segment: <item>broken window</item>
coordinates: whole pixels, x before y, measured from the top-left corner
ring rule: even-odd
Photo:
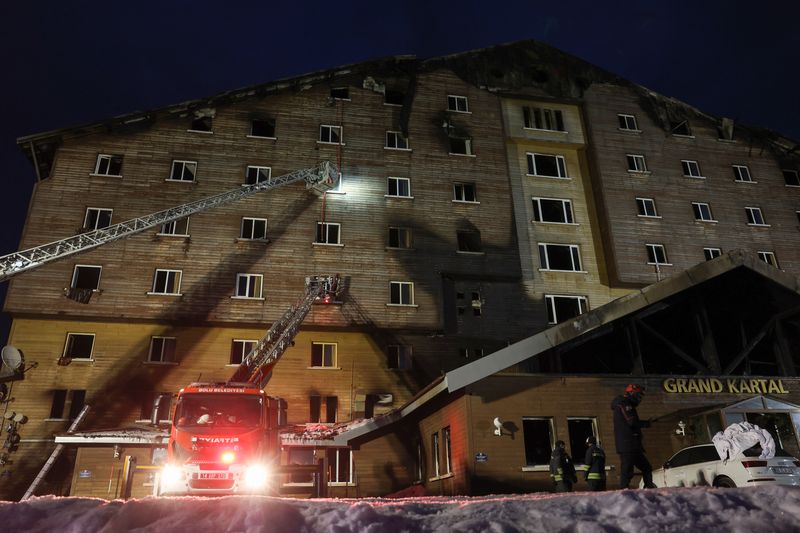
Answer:
[[[452,95],[447,95],[448,108],[447,106],[448,111],[458,112],[465,113],[469,113],[468,103],[468,99],[464,96]]]
[[[412,246],[412,232],[410,228],[398,227],[389,227],[388,240],[388,247],[391,248],[410,249]]]
[[[255,166],[248,166],[246,170],[245,181],[245,185],[250,185],[262,182],[268,181],[271,177],[271,167]]]
[[[638,216],[645,217],[658,217],[654,199],[650,198],[638,198],[637,196],[636,200],[638,213]]]
[[[618,114],[619,126],[619,130],[634,131],[640,131],[635,116],[628,114]]]
[[[389,345],[387,348],[387,367],[391,369],[404,370],[411,368],[411,355],[412,353],[411,346],[403,345]]]
[[[410,178],[394,177],[388,177],[387,182],[387,196],[400,197],[404,197],[408,198],[411,197],[410,188]]]
[[[105,176],[113,176],[117,177],[121,176],[121,172],[123,157],[124,156],[118,155],[98,154],[94,174]]]
[[[173,160],[171,173],[168,181],[182,181],[191,182],[195,180],[197,167],[197,163],[193,161]]]
[[[555,443],[552,418],[527,417],[523,417],[522,421],[523,436],[526,464],[527,466],[544,465],[548,465],[550,461],[550,457]]]
[[[165,363],[172,363],[176,361],[175,355],[176,347],[176,337],[171,337],[153,336],[151,339],[150,347],[147,360],[148,362]]]
[[[244,360],[247,355],[251,352],[258,342],[257,340],[251,340],[233,339],[232,342],[229,364],[234,365],[240,365]]]
[[[574,462],[581,464],[584,462],[585,454],[588,447],[586,443],[588,437],[593,437],[597,438],[596,418],[571,417],[567,417],[567,425],[569,438],[570,450]]]
[[[720,248],[703,248],[703,249],[705,260],[711,260],[717,257],[721,256],[722,252]]]
[[[561,223],[565,223],[569,224],[573,223],[573,214],[570,200],[564,199],[540,198],[532,197],[534,215],[532,219],[536,222]]]
[[[414,305],[414,285],[412,282],[390,281],[390,305]]]
[[[477,203],[476,191],[476,187],[474,183],[454,183],[454,197],[453,201],[460,202]]]
[[[312,342],[311,349],[311,367],[317,367],[332,368],[336,367],[337,361],[337,345],[333,343]]]
[[[547,308],[548,324],[556,324],[568,319],[573,318],[583,313],[588,309],[586,297],[582,296],[554,295],[545,295],[545,303]]]
[[[330,97],[336,100],[350,100],[349,91],[349,87],[334,87],[330,89]]]
[[[104,228],[110,226],[113,211],[112,209],[98,208],[87,208],[83,225],[83,230],[94,230]]]
[[[692,135],[688,120],[670,121],[670,130],[673,135],[680,136],[692,136]]]
[[[180,286],[182,274],[181,270],[157,269],[155,272],[153,285],[150,294],[179,295],[180,293]]]
[[[82,265],[76,265],[74,268],[71,284],[71,288],[90,290],[94,291],[99,289],[99,281],[102,269],[102,266]]]
[[[274,139],[276,136],[276,120],[273,118],[267,118],[265,119],[255,119],[251,121],[251,129],[250,136],[255,137],[269,138]]]
[[[648,260],[648,264],[659,265],[669,265],[669,264],[665,247],[663,244],[646,244],[647,256]]]
[[[682,160],[683,175],[686,177],[690,177],[701,178],[703,177],[700,171],[698,162],[691,160]]]
[[[399,131],[386,131],[386,141],[385,148],[390,149],[405,150],[409,149],[408,139]]]
[[[190,131],[201,132],[212,132],[212,122],[213,118],[210,116],[201,116],[193,118],[192,123],[191,121]]]
[[[387,88],[385,92],[385,105],[402,106],[405,98],[405,93],[400,90]]]
[[[759,207],[745,207],[748,225],[767,225],[764,218],[762,211]]]
[[[776,268],[779,268],[778,262],[775,253],[771,251],[758,251],[757,253],[760,260]]]
[[[626,155],[628,170],[628,172],[647,172],[647,167],[645,161],[645,156],[638,154],[628,154]]]
[[[541,269],[546,270],[577,271],[581,271],[581,263],[578,245],[568,245],[540,243],[538,246],[539,250]]]
[[[782,170],[786,186],[800,187],[800,176],[797,170]]]
[[[342,144],[342,126],[326,125],[321,125],[320,128],[319,143],[336,144]]]
[[[184,218],[162,224],[162,225],[158,235],[187,237],[189,236],[189,216]]]
[[[315,464],[314,448],[304,448],[290,447],[288,450],[288,464],[293,465],[311,465]],[[306,484],[311,485],[314,481],[314,473],[292,473],[289,477],[289,482],[293,484]],[[311,396],[311,410],[312,416],[309,422],[319,422],[319,396]],[[317,399],[316,419],[313,415],[314,410],[314,398]]]
[[[310,398],[310,422],[317,423],[335,423],[337,418],[338,400],[337,396],[322,396],[312,395]]]
[[[261,299],[262,297],[263,283],[263,274],[238,273],[236,279],[236,287],[235,298],[242,298]]]
[[[710,205],[707,203],[692,202],[692,206],[694,214],[695,220],[700,221],[714,221],[711,210]]]
[[[240,239],[251,240],[267,240],[267,219],[244,217],[243,216],[241,226]]]
[[[51,410],[50,411],[49,419],[62,419],[68,391],[65,389],[57,389],[52,392]]]
[[[733,171],[735,177],[735,181],[742,182],[753,182],[750,172],[748,167],[744,165],[732,165]]]
[[[473,155],[471,141],[471,139],[467,138],[460,138],[450,136],[452,137],[448,137],[449,143],[449,153],[457,155]]]
[[[63,356],[64,358],[77,359],[91,359],[95,335],[90,333],[67,333],[66,341]]]
[[[537,107],[523,107],[523,111],[524,127],[530,129],[534,129],[554,131],[565,131],[562,110],[549,109]]]
[[[340,245],[340,228],[341,224],[337,223],[321,222],[317,222],[316,240],[314,241],[318,244],[336,245]]]
[[[458,230],[457,234],[458,252],[471,252],[476,253],[482,251],[480,232],[471,230]]]
[[[556,155],[532,153],[527,153],[528,169],[528,175],[559,178],[567,178],[565,159],[562,155]]]

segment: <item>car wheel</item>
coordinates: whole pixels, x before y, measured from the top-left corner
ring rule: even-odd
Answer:
[[[727,477],[722,476],[716,479],[713,486],[720,488],[736,488],[734,481]]]

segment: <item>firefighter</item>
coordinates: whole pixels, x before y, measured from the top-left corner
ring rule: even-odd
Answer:
[[[555,485],[555,492],[571,492],[573,483],[577,482],[576,472],[571,458],[566,451],[564,441],[558,440],[552,453],[550,464],[550,473]]]
[[[585,478],[590,491],[606,491],[605,453],[602,448],[598,445],[597,440],[594,436],[590,436],[586,439],[587,449],[584,464]]]
[[[642,429],[650,426],[650,420],[640,420],[636,408],[640,403],[644,395],[645,389],[640,384],[628,384],[624,394],[616,397],[611,404],[613,414],[616,449],[620,457],[620,487],[626,490],[632,478],[634,467],[638,468],[641,472],[645,488],[654,488],[655,486],[652,481],[652,467],[645,455],[642,443]]]

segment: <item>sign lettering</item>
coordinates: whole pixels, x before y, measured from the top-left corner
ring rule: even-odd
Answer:
[[[785,384],[779,379],[728,378],[724,380],[717,378],[668,378],[663,381],[662,385],[664,392],[675,394],[719,394],[723,393],[732,394],[788,394]]]

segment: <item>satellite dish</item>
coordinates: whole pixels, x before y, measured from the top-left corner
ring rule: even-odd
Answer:
[[[23,356],[21,351],[10,345],[3,347],[0,357],[5,365],[6,366],[13,371],[16,371],[22,367],[24,362]]]

